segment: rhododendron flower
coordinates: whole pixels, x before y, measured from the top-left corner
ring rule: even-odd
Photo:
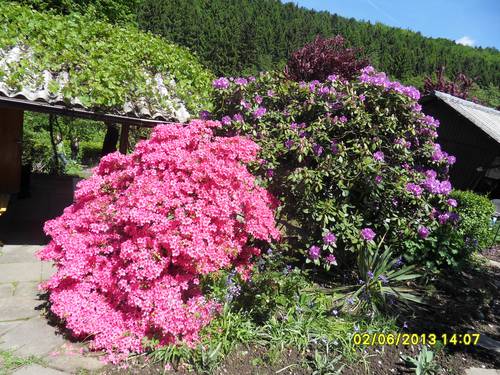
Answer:
[[[226,126],[231,124],[231,120],[230,116],[224,116],[225,117],[222,117],[221,122],[223,125],[227,125]]]
[[[383,178],[381,177],[383,176],[377,175],[375,178],[375,182],[376,184],[380,184],[381,183]]]
[[[376,235],[374,231],[370,228],[368,227],[361,230],[361,237],[365,240],[369,241],[374,239]]]
[[[319,259],[321,250],[320,249],[318,246],[314,245],[310,247],[309,254],[309,258],[313,260]]]
[[[293,147],[294,141],[290,139],[286,141],[285,140],[284,144],[287,149],[291,149],[292,145]]]
[[[265,115],[267,111],[266,108],[262,107],[260,107],[256,109],[253,114],[254,118],[258,119]]]
[[[328,232],[327,234],[323,236],[323,240],[325,244],[330,245],[335,243],[337,239],[334,233]]]
[[[327,256],[326,255],[325,260],[326,262],[331,265],[337,265],[337,261],[335,256],[332,254],[331,254]]]
[[[213,87],[216,89],[226,89],[229,87],[230,83],[228,79],[224,77],[221,77],[213,81]]]
[[[279,237],[274,221],[273,209],[278,202],[258,185],[253,175],[249,173],[245,164],[255,161],[259,147],[252,141],[242,137],[215,137],[212,130],[222,125],[217,122],[196,120],[186,126],[179,124],[155,126],[150,140],[138,142],[134,152],[128,155],[113,153],[104,157],[90,178],[78,183],[74,203],[59,217],[46,223],[44,230],[53,240],[37,254],[41,259],[54,262],[57,272],[41,286],[49,292],[52,312],[64,321],[66,328],[77,338],[91,338],[91,348],[107,351],[109,361],[116,362],[133,352],[143,352],[144,338],[157,338],[162,345],[182,342],[194,346],[202,329],[221,307],[204,296],[199,285],[202,276],[224,269],[235,269],[244,280],[249,277],[255,257],[259,256],[261,250],[249,244],[251,239],[268,242]]]
[[[324,150],[322,146],[318,144],[314,144],[313,146],[313,150],[316,155],[316,156],[320,156],[323,152],[323,150]]]
[[[419,197],[420,197],[423,191],[422,187],[416,184],[412,183],[408,183],[407,185],[406,183],[406,190],[414,195],[414,196]]]
[[[374,160],[379,161],[384,161],[384,153],[382,151],[378,151],[373,154],[373,156]]]
[[[447,204],[452,207],[457,207],[458,204],[456,200],[451,198],[447,200]]]
[[[242,86],[246,85],[247,83],[248,85],[248,80],[245,78],[240,77],[240,78],[235,79],[235,84]]]
[[[424,239],[427,238],[430,233],[430,231],[427,227],[423,226],[420,226],[418,230],[418,233],[419,237]]]

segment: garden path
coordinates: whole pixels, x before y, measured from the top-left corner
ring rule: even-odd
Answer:
[[[67,374],[74,374],[82,370],[97,370],[105,365],[94,355],[90,355],[84,344],[71,343],[46,316],[46,300],[37,287],[41,280],[45,280],[52,274],[53,270],[51,264],[39,261],[35,256],[35,252],[41,247],[37,245],[6,245],[0,249],[0,351],[11,351],[14,356],[24,358],[30,358],[24,366],[14,372],[15,375],[30,374],[34,375]]]

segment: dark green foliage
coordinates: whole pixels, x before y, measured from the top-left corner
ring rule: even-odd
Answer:
[[[21,4],[29,6],[36,10],[43,11],[52,11],[61,14],[68,14],[73,12],[86,13],[91,13],[99,18],[112,22],[135,22],[135,17],[134,13],[139,5],[140,0],[10,0]]]
[[[458,203],[457,212],[461,218],[454,234],[454,238],[457,248],[463,247],[469,253],[474,251],[483,250],[491,244],[492,236],[491,224],[492,216],[495,211],[495,206],[487,197],[468,191],[457,191],[452,192],[451,197],[457,200]]]
[[[204,62],[218,75],[237,75],[282,67],[292,52],[314,39],[318,34],[326,37],[339,34],[344,36],[349,46],[361,48],[375,67],[406,83],[432,73],[443,64],[451,77],[461,72],[474,79],[481,85],[493,84],[500,85],[500,53],[495,48],[475,48],[459,45],[450,40],[427,38],[417,32],[345,18],[338,15],[308,10],[289,3],[284,4],[276,0],[142,0],[138,14],[138,20],[140,27],[162,35],[197,52]]]

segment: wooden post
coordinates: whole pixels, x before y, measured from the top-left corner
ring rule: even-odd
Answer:
[[[106,123],[107,127],[107,129],[103,143],[102,151],[100,156],[104,156],[108,154],[116,151],[116,146],[119,136],[119,131],[117,125],[116,125],[112,123]]]
[[[126,124],[122,124],[121,127],[120,141],[119,148],[120,153],[125,154],[126,154],[128,149],[129,143],[129,131],[130,125]]]
[[[10,108],[0,108],[0,193],[15,193],[19,192],[20,185],[21,171],[22,143],[23,115],[23,111],[18,109]]]

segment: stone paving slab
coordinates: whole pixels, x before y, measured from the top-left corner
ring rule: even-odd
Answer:
[[[14,321],[12,322],[0,322],[0,336],[9,331],[13,329],[21,323],[24,321]],[[1,343],[1,339],[0,337],[0,341]]]
[[[45,359],[49,366],[52,368],[63,371],[69,373],[75,373],[79,370],[96,371],[100,369],[106,365],[97,358],[93,357],[84,356],[80,354],[75,355],[55,356]]]
[[[36,317],[22,323],[13,330],[9,331],[0,337],[0,349],[9,350],[15,350],[15,354],[19,356],[28,356],[32,355],[39,356],[44,356],[60,347],[65,341],[61,335],[56,334],[54,327],[49,326],[46,319],[41,317]]]
[[[32,263],[10,263],[0,264],[0,283],[17,282],[22,282],[33,281],[37,282],[41,281],[42,271],[42,262],[34,262]]]
[[[488,350],[495,352],[499,355],[500,355],[500,342],[493,339],[487,336],[488,335],[481,334],[478,342],[478,346],[482,347]]]
[[[37,263],[40,261],[36,258],[35,254],[41,247],[37,245],[6,245],[0,248],[0,264],[17,263]]]
[[[14,292],[14,285],[16,284],[10,283],[4,283],[0,284],[0,299],[3,298],[8,298],[13,296]]]
[[[13,292],[13,297],[22,298],[29,298],[34,299],[32,298],[38,299],[39,294],[42,293],[38,289],[39,282],[22,282],[15,284],[15,288]]]
[[[63,375],[67,373],[63,372],[54,369],[48,368],[43,367],[37,364],[34,364],[29,366],[25,366],[17,370],[12,374],[15,375]]]
[[[40,311],[35,308],[39,306],[44,302],[36,298],[14,297],[9,298],[4,298],[0,299],[0,322],[6,322],[10,321],[27,319],[35,317],[39,315]]]
[[[468,369],[466,369],[466,375],[500,375],[500,370],[492,369],[472,368]]]

